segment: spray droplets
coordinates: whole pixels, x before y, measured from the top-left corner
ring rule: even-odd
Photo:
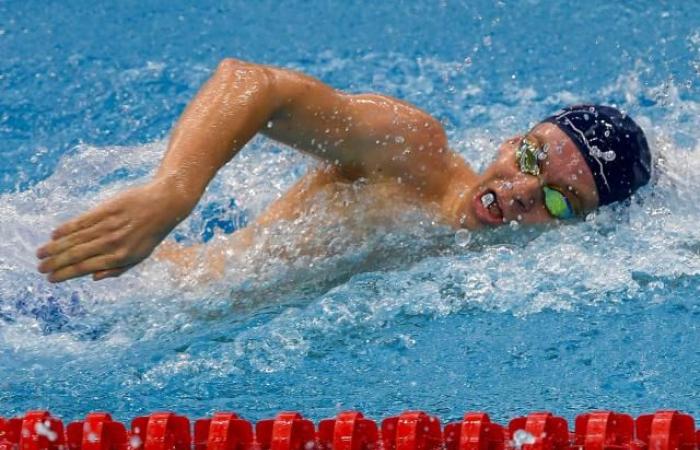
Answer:
[[[471,241],[471,232],[465,229],[459,229],[455,234],[455,244],[461,247],[465,247],[468,246]]]
[[[616,153],[612,150],[605,151],[601,151],[597,146],[592,146],[589,150],[590,154],[595,157],[603,160],[607,162],[613,161],[616,157]]]
[[[141,447],[142,446],[142,442],[141,438],[137,435],[133,435],[129,440],[130,447],[133,449],[137,449]]]
[[[520,429],[515,431],[513,435],[513,444],[516,449],[521,449],[523,445],[530,444],[535,444],[535,437],[530,433],[524,430]]]
[[[41,436],[45,436],[48,440],[52,442],[56,441],[57,437],[58,437],[57,433],[50,429],[51,422],[47,421],[42,422],[37,422],[35,425],[35,432]]]

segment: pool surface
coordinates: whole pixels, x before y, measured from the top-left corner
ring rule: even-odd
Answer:
[[[700,2],[592,1],[577,10],[570,2],[524,1],[346,2],[319,0],[286,2],[198,1],[50,2],[0,1],[0,415],[9,416],[44,407],[68,421],[93,410],[107,410],[123,421],[154,410],[170,409],[193,417],[231,408],[254,421],[283,410],[298,410],[315,420],[355,407],[371,417],[384,417],[410,408],[428,410],[445,421],[459,418],[467,410],[486,410],[498,421],[543,408],[571,419],[581,411],[602,408],[638,414],[666,407],[700,415],[700,51]],[[564,105],[586,101],[615,104],[642,124],[657,158],[654,188],[645,187],[626,210],[602,209],[581,223],[539,230],[509,229],[479,235],[456,235],[410,207],[393,223],[353,240],[340,222],[312,239],[319,248],[331,248],[325,257],[303,256],[288,264],[262,246],[236,258],[222,281],[201,285],[176,275],[164,264],[150,260],[118,279],[95,283],[83,279],[52,286],[36,272],[34,252],[55,225],[128,186],[145,181],[161,158],[173,122],[222,57],[228,56],[298,69],[351,92],[378,91],[409,100],[442,120],[453,147],[480,169],[488,163],[500,141],[525,129]],[[219,174],[193,214],[168,237],[184,243],[203,242],[243,227],[312,165],[311,159],[258,137]],[[313,223],[280,224],[277,236],[292,246]],[[347,192],[349,201],[363,201],[362,194]]]

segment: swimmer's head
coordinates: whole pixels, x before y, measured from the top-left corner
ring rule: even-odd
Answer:
[[[498,225],[515,221],[523,223],[541,223],[583,217],[600,206],[626,200],[640,187],[648,183],[651,171],[651,155],[643,131],[630,117],[611,107],[598,105],[577,105],[565,109],[541,122],[524,135],[513,138],[502,144],[495,160],[483,173],[471,200],[473,227]]]

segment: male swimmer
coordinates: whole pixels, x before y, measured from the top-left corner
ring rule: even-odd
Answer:
[[[572,106],[542,121],[524,135],[507,140],[500,147],[493,163],[481,175],[474,172],[463,158],[451,150],[440,122],[415,106],[381,94],[346,94],[298,72],[225,58],[184,111],[173,131],[163,160],[150,183],[129,189],[55,229],[47,243],[38,250],[39,268],[54,283],[89,274],[96,280],[118,276],[148,257],[173,228],[191,213],[213,176],[258,133],[318,158],[324,163],[306,175],[248,227],[231,236],[280,220],[290,220],[305,212],[300,206],[321,188],[333,183],[350,183],[361,179],[369,186],[393,186],[388,191],[434,211],[437,220],[457,228],[477,229],[496,227],[515,220],[526,225],[581,218],[598,207],[626,199],[650,180],[651,155],[643,132],[632,119],[612,107],[588,105]]]

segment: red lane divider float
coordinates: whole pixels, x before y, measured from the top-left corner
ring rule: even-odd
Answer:
[[[630,415],[617,413],[606,411],[601,411],[579,415],[576,419],[575,424],[575,432],[574,443],[576,447],[582,450],[602,450],[606,449],[625,450],[642,450],[641,442],[634,440],[634,435],[635,425],[634,420]]]
[[[236,413],[230,412],[218,412],[210,419],[200,419],[195,422],[194,429],[194,450],[245,450],[251,448],[254,440],[254,435],[251,423],[240,418]]]
[[[429,415],[421,411],[406,411],[399,416],[383,419],[381,427],[381,439],[384,450],[440,450],[442,442],[442,433],[439,419]]]
[[[446,450],[504,450],[505,442],[505,431],[503,427],[496,423],[492,423],[488,414],[479,412],[473,413],[466,413],[463,418],[462,422],[449,424],[445,426],[444,435],[444,441]]]
[[[129,430],[105,412],[90,413],[83,420],[70,423],[64,428],[62,421],[46,411],[30,411],[24,417],[4,419],[0,417],[0,450],[700,450],[700,433],[692,416],[676,411],[660,411],[633,419],[630,415],[607,411],[584,413],[576,418],[573,433],[565,419],[548,412],[537,412],[511,420],[506,427],[491,421],[487,413],[467,412],[461,421],[441,426],[439,419],[421,411],[410,411],[382,420],[380,425],[356,411],[341,412],[335,418],[321,420],[317,426],[297,412],[281,412],[273,419],[261,420],[254,424],[231,412],[217,412],[210,418],[197,419],[192,425],[188,418],[171,412],[159,412],[133,419]]]
[[[275,419],[267,419],[257,422],[255,429],[257,442],[262,450],[314,450],[315,446],[315,428],[313,422],[303,418],[298,412],[282,412],[277,415]]]
[[[131,432],[130,447],[145,450],[190,450],[191,444],[190,423],[187,417],[177,415],[170,412],[157,412],[148,416],[136,417],[131,424]]]
[[[549,412],[532,413],[525,417],[519,417],[511,420],[508,426],[508,437],[513,442],[515,447],[520,447],[524,450],[567,450],[569,446],[569,434],[567,421],[563,418],[555,416]]]
[[[22,419],[17,418],[11,419],[6,419],[0,418],[0,450],[11,450],[18,445],[20,440],[22,423]]]
[[[113,421],[110,413],[98,412],[94,412],[87,415],[85,420],[72,422],[66,428],[66,442],[68,450],[127,450],[128,444],[128,440],[126,428],[122,423]]]
[[[0,448],[11,450],[61,450],[64,448],[65,438],[62,422],[58,419],[53,417],[46,411],[30,411],[22,418],[17,418],[6,420],[1,420],[2,429],[0,429]]]
[[[654,414],[644,415],[637,418],[636,423],[636,427],[637,437],[644,442],[649,450],[654,450],[658,448],[668,449],[689,450],[695,450],[698,444],[694,420],[692,416],[674,411],[660,411]]]
[[[378,448],[379,434],[377,424],[372,420],[366,419],[361,412],[351,411],[339,413],[336,418],[320,420],[318,428],[317,439],[319,450],[373,450]]]

